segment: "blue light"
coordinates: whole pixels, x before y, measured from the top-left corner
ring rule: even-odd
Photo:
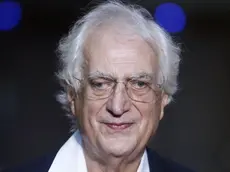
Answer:
[[[174,3],[165,3],[160,5],[156,8],[154,17],[156,22],[167,31],[170,33],[177,33],[183,31],[184,28],[186,24],[186,15],[183,10],[180,6]]]
[[[21,8],[19,3],[11,1],[2,1],[4,2],[0,2],[0,31],[5,31],[13,29],[19,22],[21,18]]]

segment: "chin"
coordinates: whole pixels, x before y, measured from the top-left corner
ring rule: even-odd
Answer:
[[[112,154],[112,155],[117,157],[124,156],[128,155],[133,152],[133,151],[137,145],[137,140],[131,137],[125,137],[119,136],[121,137],[104,138],[101,141],[101,145],[104,150],[107,154]]]

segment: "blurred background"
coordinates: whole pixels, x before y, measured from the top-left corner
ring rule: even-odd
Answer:
[[[166,108],[165,116],[161,123],[157,134],[150,145],[163,156],[168,157],[198,172],[230,172],[230,114],[229,110],[230,76],[230,1],[214,0],[210,1],[202,0],[181,0],[169,1],[181,6],[177,13],[177,8],[167,9],[168,17],[175,17],[176,22],[170,24],[174,26],[181,25],[176,30],[167,24],[167,16],[162,15],[162,10],[158,7],[167,2],[163,0],[139,0],[130,2],[142,5],[150,11],[158,22],[168,30],[176,40],[180,42],[183,49],[180,75],[179,77],[180,89],[175,97],[175,101]],[[0,0],[0,7],[0,124],[0,169],[17,165],[43,155],[61,146],[71,134],[69,130],[69,123],[60,106],[55,99],[55,95],[60,88],[54,75],[58,65],[55,51],[60,38],[65,35],[76,20],[96,3],[85,0],[38,0],[4,1]],[[15,3],[10,5],[5,3]]]

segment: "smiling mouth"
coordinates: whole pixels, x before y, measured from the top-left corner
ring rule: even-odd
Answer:
[[[132,126],[134,124],[132,123],[105,123],[106,126],[113,130],[117,131],[121,131],[126,129]]]

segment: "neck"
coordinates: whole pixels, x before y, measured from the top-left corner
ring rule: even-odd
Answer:
[[[106,163],[104,160],[98,159],[93,159],[89,156],[86,153],[85,155],[87,168],[88,170],[88,172],[124,172],[137,172],[137,170],[139,166],[141,159],[141,158],[137,160],[131,162],[127,162],[124,158],[105,158],[107,159]]]
[[[135,157],[129,158],[131,157],[121,157],[107,156],[100,154],[101,155],[94,153],[89,153],[92,151],[87,150],[86,152],[84,148],[84,153],[88,172],[137,172],[137,170],[140,164],[143,153],[143,152],[139,155],[134,158]]]

